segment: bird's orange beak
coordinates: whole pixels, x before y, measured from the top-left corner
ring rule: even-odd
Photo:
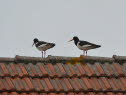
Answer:
[[[73,39],[72,39],[67,42],[69,42],[73,41]]]
[[[33,46],[33,45],[36,43],[33,43],[32,48]]]

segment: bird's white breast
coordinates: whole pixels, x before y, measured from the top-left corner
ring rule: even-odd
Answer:
[[[92,46],[87,44],[88,45],[83,45],[81,46],[79,45],[80,41],[79,43],[78,41],[77,46],[80,50],[88,50],[88,47]]]
[[[51,46],[46,44],[43,44],[37,47],[37,49],[41,51],[45,51],[50,48],[51,48]]]

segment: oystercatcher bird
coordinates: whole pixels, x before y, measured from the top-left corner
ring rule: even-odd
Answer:
[[[54,43],[50,43],[42,41],[39,41],[36,37],[33,41],[33,43],[32,47],[35,43],[36,48],[40,51],[42,52],[42,58],[45,58],[46,53],[46,49],[47,50],[54,47],[56,45]]]
[[[84,56],[86,52],[86,57],[87,55],[87,51],[91,49],[95,49],[100,47],[102,46],[98,45],[85,41],[79,40],[80,39],[76,36],[74,36],[72,40],[69,41],[69,42],[73,40],[74,40],[75,45],[81,50],[83,50]]]

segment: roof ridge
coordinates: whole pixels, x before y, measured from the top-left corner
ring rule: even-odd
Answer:
[[[5,57],[0,57],[0,62],[14,62],[15,58]]]
[[[79,62],[80,60],[80,62],[84,61],[85,62],[86,61],[87,62],[91,61],[90,62],[94,61],[103,62],[115,62],[122,61],[126,61],[126,56],[120,56],[114,55],[111,57],[107,57],[93,56],[86,56],[80,55],[80,57],[73,57],[59,56],[53,56],[49,55],[49,56],[45,58],[37,57],[23,56],[16,55],[14,58],[4,57],[0,57],[0,62],[43,62],[47,63],[50,62],[54,63],[59,62]]]

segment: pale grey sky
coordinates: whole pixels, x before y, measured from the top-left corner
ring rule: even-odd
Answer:
[[[0,57],[14,57],[15,55],[28,56],[34,56],[41,57],[41,52],[39,51],[34,47],[32,47],[33,39],[37,38],[44,41],[57,43],[56,44],[56,46],[52,49],[48,50],[47,53],[48,55],[65,56],[80,56],[81,53],[82,55],[82,51],[77,48],[74,44],[73,42],[68,43],[67,41],[71,39],[74,36],[78,36],[81,40],[85,40],[94,43],[102,45],[102,47],[101,48],[88,51],[88,55],[95,56],[112,56],[113,54],[120,55],[126,55],[126,4],[126,0],[0,0],[0,53]]]

